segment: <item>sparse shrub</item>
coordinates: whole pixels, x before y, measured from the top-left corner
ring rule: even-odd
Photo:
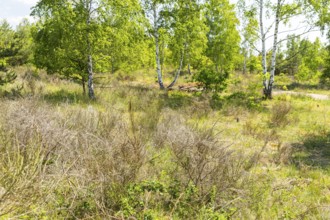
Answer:
[[[218,110],[222,108],[224,104],[224,100],[225,101],[218,93],[214,93],[211,98],[210,101],[210,105],[212,108],[213,109],[218,109]]]
[[[249,120],[244,123],[242,132],[244,135],[248,135],[253,137],[255,138],[264,139],[265,137],[264,133],[265,133],[266,128],[261,124],[256,122],[253,120]]]
[[[29,212],[40,204],[44,202],[41,198],[46,195],[51,188],[44,189],[42,185],[45,180],[45,176],[50,158],[48,157],[50,148],[41,144],[38,133],[34,131],[28,139],[24,142],[16,138],[17,133],[12,130],[7,130],[0,126],[0,209],[0,218],[16,218],[13,216],[29,215]]]
[[[274,156],[274,162],[278,164],[290,164],[291,162],[294,151],[293,146],[291,144],[285,143],[279,143],[278,146],[276,154]]]
[[[24,80],[27,86],[27,87],[32,95],[35,95],[37,91],[37,80],[40,79],[39,74],[38,76],[37,71],[33,71],[32,69],[27,69],[23,77]]]
[[[203,128],[199,129],[196,127],[187,125],[187,122],[182,118],[175,116],[170,116],[166,120],[167,124],[160,124],[157,136],[162,137],[169,145],[173,156],[173,160],[179,169],[173,175],[172,179],[179,180],[179,187],[187,190],[190,185],[194,191],[193,193],[194,197],[192,201],[196,202],[195,212],[187,207],[183,210],[189,210],[187,214],[181,213],[181,218],[189,217],[193,212],[197,216],[198,210],[204,205],[208,204],[213,197],[212,193],[216,194],[213,202],[221,208],[223,201],[219,198],[235,196],[235,193],[228,189],[233,189],[237,187],[244,177],[245,164],[247,160],[241,155],[229,149],[229,145],[215,137],[213,128]],[[177,206],[184,206],[185,202],[180,200]]]
[[[274,104],[271,111],[271,116],[268,123],[270,127],[274,127],[275,128],[279,127],[283,127],[287,126],[290,122],[290,120],[289,115],[292,109],[292,104],[291,106],[290,102],[278,102]]]

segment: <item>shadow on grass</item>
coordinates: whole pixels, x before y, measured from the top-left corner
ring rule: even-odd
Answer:
[[[194,100],[193,97],[181,92],[177,92],[167,95],[163,95],[164,101],[163,99],[163,103],[164,107],[168,107],[172,109],[178,109],[186,107],[191,106]]]
[[[288,90],[300,89],[303,90],[313,90],[320,89],[322,86],[319,84],[303,84],[298,82],[294,82],[286,86]]]
[[[45,94],[42,96],[43,100],[52,104],[64,103],[75,104],[88,103],[90,102],[89,98],[81,93],[68,91],[63,89],[60,90],[55,92]]]
[[[296,150],[294,154],[293,155],[293,161],[298,167],[300,164],[304,164],[309,166],[321,168],[325,169],[330,168],[330,133],[328,133],[324,135],[310,135],[304,138],[303,143],[301,144],[296,144],[292,146],[296,149]]]
[[[216,93],[214,93],[210,99],[210,105],[212,109],[219,110],[228,107],[239,107],[250,110],[263,111],[264,109],[263,105],[262,104],[262,97],[256,94],[241,92],[237,92],[229,95],[222,96]]]

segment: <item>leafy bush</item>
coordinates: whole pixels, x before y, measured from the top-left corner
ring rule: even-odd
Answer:
[[[330,87],[330,64],[327,65],[329,65],[323,72],[320,78],[320,80],[321,84],[326,85],[324,86]],[[329,60],[330,62],[330,59]]]
[[[2,86],[8,83],[9,83],[13,82],[16,78],[17,76],[15,72],[12,71],[8,71],[8,70],[4,72],[0,72],[0,86]]]
[[[205,68],[195,75],[195,80],[203,85],[204,89],[209,90],[215,91],[219,92],[224,90],[225,89],[227,85],[226,81],[227,77],[228,79],[229,73],[225,71],[220,73],[214,70],[214,68],[208,67],[209,68]]]

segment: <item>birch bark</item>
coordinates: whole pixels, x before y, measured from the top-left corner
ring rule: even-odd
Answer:
[[[88,81],[88,94],[90,99],[94,99],[97,97],[95,97],[93,81],[93,66],[92,51],[91,49],[90,34],[88,29],[86,34],[87,46],[87,63]],[[87,18],[86,25],[87,23],[87,28],[89,29],[91,21],[92,6],[92,2],[91,0],[87,0],[86,3],[88,13]]]
[[[261,50],[262,56],[262,67],[264,79],[263,78],[264,94],[265,94],[268,87],[267,73],[267,69],[266,52],[266,38],[264,30],[263,18],[264,2],[265,1],[261,0],[259,2],[259,11],[260,9],[259,16],[260,29],[262,48],[262,52]]]
[[[277,0],[275,23],[274,36],[273,47],[271,60],[270,73],[268,84],[268,88],[267,86],[266,91],[265,97],[269,99],[273,98],[272,97],[272,88],[275,81],[274,82],[276,63],[276,56],[278,44],[278,35],[280,19],[281,4],[281,0]]]
[[[160,56],[159,39],[158,25],[157,22],[158,21],[157,10],[156,3],[153,4],[153,9],[154,29],[155,46],[156,48],[156,68],[158,81],[160,88],[161,89],[165,89],[163,82],[161,68]]]
[[[173,87],[177,80],[179,76],[182,69],[184,57],[184,49],[181,54],[180,64],[174,79],[172,82],[167,88],[169,88]]]

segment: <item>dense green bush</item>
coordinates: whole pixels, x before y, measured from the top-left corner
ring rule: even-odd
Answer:
[[[225,71],[221,72],[215,71],[214,68],[210,67],[209,67],[201,70],[195,77],[195,81],[201,83],[204,89],[210,91],[215,91],[220,92],[224,90],[225,89],[227,85],[226,81],[229,76],[229,73]]]
[[[322,84],[326,86],[330,87],[330,63],[329,65],[330,61],[330,59],[329,57],[326,68],[324,69],[322,74],[320,78],[321,85]]]

